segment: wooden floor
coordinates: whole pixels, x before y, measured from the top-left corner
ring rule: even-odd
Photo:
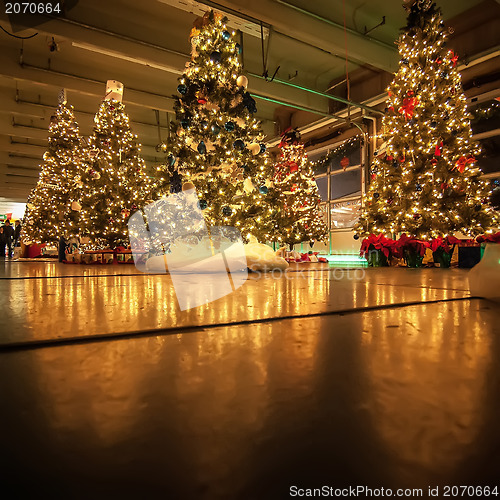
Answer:
[[[19,498],[39,498],[46,492],[55,498],[268,499],[290,498],[291,488],[351,487],[393,488],[422,488],[426,498],[429,486],[495,484],[500,468],[500,312],[497,304],[469,297],[466,269],[338,269],[317,265],[292,266],[286,274],[251,276],[236,292],[196,308],[180,311],[170,275],[143,275],[130,266],[86,266],[8,261],[0,264],[0,325],[1,466],[3,488],[15,487]],[[204,282],[217,276],[188,277],[194,293]]]

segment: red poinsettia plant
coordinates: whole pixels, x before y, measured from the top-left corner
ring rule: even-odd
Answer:
[[[454,245],[461,243],[461,240],[453,236],[449,235],[448,236],[435,238],[430,242],[430,249],[435,253],[438,249],[442,249],[446,253],[453,252]]]
[[[500,232],[499,232],[489,235],[481,235],[477,237],[476,238],[476,242],[481,243],[500,243]]]
[[[394,248],[394,253],[397,257],[402,258],[405,249],[413,251],[421,256],[424,256],[426,249],[430,246],[429,242],[419,240],[413,237],[410,237],[404,233],[400,237],[395,243]]]
[[[363,240],[361,246],[360,255],[366,258],[371,250],[375,249],[377,250],[381,250],[384,256],[388,258],[393,251],[395,243],[393,239],[385,237],[383,234],[378,235],[372,234]]]

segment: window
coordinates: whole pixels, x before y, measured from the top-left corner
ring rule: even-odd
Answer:
[[[316,178],[316,184],[317,184],[321,201],[328,201],[328,177],[324,176],[325,177]]]
[[[344,155],[340,154],[339,156],[332,158],[330,165],[330,171],[333,172],[342,170],[347,167],[361,164],[361,149],[362,148],[358,147],[351,151],[347,151]],[[340,164],[343,160],[344,164]]]
[[[315,166],[314,171],[320,197],[322,201],[321,209],[326,224],[330,217],[330,230],[352,228],[359,218],[361,202],[362,160],[362,149],[359,136],[342,143],[338,147],[333,146],[329,155],[331,160]],[[322,148],[322,154],[311,152],[310,161],[316,161],[326,157],[328,153]]]
[[[361,170],[360,167],[344,172],[339,173],[331,176],[331,198],[332,200],[355,194],[361,195]]]
[[[331,229],[340,229],[353,227],[360,215],[361,199],[356,197],[355,199],[341,202],[335,202],[331,204]]]

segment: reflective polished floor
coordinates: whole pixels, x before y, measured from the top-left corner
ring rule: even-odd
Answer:
[[[429,487],[440,487],[439,499],[448,485],[500,486],[500,309],[497,304],[470,297],[465,269],[333,269],[319,265],[296,265],[287,274],[252,276],[234,293],[198,308],[180,311],[169,275],[142,275],[129,266],[71,266],[53,263],[4,262],[0,263],[0,353],[1,449],[0,468],[3,488],[14,487],[18,498],[40,498],[49,492],[53,498],[132,499],[291,499],[290,488],[355,487],[396,488],[422,488],[426,498]]]

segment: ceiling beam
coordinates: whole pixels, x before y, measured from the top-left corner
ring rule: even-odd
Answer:
[[[37,172],[39,171],[40,159],[31,158],[27,157],[12,155],[4,152],[0,152],[0,164],[11,166],[18,166],[37,170]]]
[[[106,82],[92,79],[33,65],[18,63],[19,53],[11,48],[4,47],[0,53],[0,75],[2,75],[15,80],[27,82],[37,85],[53,88],[56,93],[63,87],[68,90],[78,92],[87,95],[98,96],[101,100],[105,93],[105,86]],[[129,88],[125,87],[123,99],[123,102],[150,109],[156,109],[167,112],[173,112],[173,99],[167,96]]]
[[[250,2],[246,0],[220,0],[216,2],[205,0],[196,0],[201,3],[208,4],[224,11],[226,9],[261,20],[265,24],[282,33],[301,40],[326,51],[338,54],[345,54],[347,46],[348,59],[362,65],[368,61],[371,66],[393,73],[397,70],[399,57],[396,48],[352,31],[344,32],[343,26],[336,25],[329,20],[321,18],[294,6],[273,0],[259,0],[259,2]]]
[[[28,169],[16,167],[12,167],[9,165],[4,165],[0,163],[0,173],[8,174],[13,175],[19,176],[30,179],[30,181],[33,179],[35,183],[39,176],[39,170]]]
[[[24,154],[33,157],[41,157],[47,149],[45,147],[32,144],[14,141],[9,137],[4,135],[0,135],[0,151],[22,155]]]
[[[108,32],[100,28],[62,19],[58,19],[43,25],[43,30],[47,33],[66,37],[70,40],[77,40],[76,46],[97,53],[101,53],[106,56],[122,59],[176,74],[181,76],[185,68],[185,63],[189,60],[190,55],[155,46],[138,40],[133,41],[124,35]],[[303,92],[298,92],[293,89],[285,89],[280,85],[276,83],[269,86],[262,86],[260,82],[252,79],[249,92],[266,97],[275,98],[279,95],[286,100],[295,104],[313,107],[318,107],[326,112],[329,106],[316,95],[305,96]],[[125,88],[124,97],[125,102],[125,94],[133,90]],[[152,104],[150,109],[159,109]],[[71,30],[75,26],[76,31]]]

